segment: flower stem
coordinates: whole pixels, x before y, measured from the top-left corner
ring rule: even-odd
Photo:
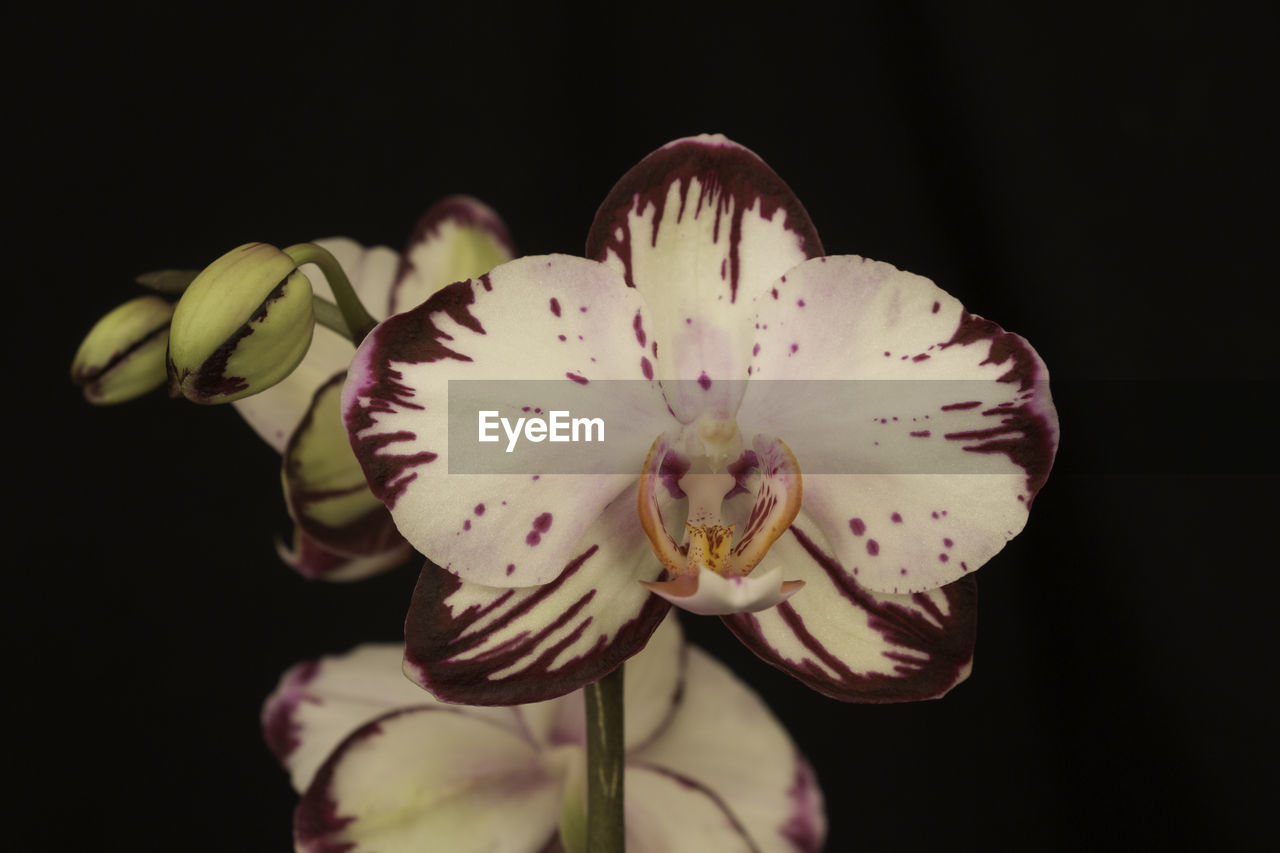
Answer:
[[[300,266],[307,263],[313,263],[320,267],[331,287],[337,305],[344,319],[352,340],[358,345],[377,323],[362,305],[345,273],[333,255],[321,247],[308,243],[301,243],[282,250]]]
[[[625,752],[623,734],[623,665],[613,672],[584,689],[587,738],[587,849],[593,853],[622,853],[625,849],[624,795],[623,780]]]
[[[337,333],[350,340],[351,334],[344,318],[337,305],[313,293],[313,312],[317,323]]]

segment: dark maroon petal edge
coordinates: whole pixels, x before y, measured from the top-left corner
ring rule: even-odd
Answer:
[[[514,705],[554,699],[599,680],[643,648],[671,606],[658,596],[650,596],[636,617],[623,623],[609,643],[602,636],[588,652],[553,670],[550,666],[564,648],[576,641],[591,624],[590,616],[564,638],[536,653],[539,644],[558,627],[608,603],[595,601],[596,592],[593,588],[569,606],[549,615],[539,630],[527,632],[480,657],[463,660],[455,659],[478,646],[487,635],[526,615],[554,593],[596,553],[595,545],[571,561],[561,574],[517,606],[502,614],[482,631],[463,637],[471,626],[516,595],[516,590],[503,590],[489,604],[452,614],[444,602],[463,584],[457,576],[427,561],[414,591],[405,625],[406,664],[417,670],[421,683],[442,701],[473,705]],[[488,675],[510,667],[533,653],[537,658],[513,675],[493,680]]]
[[[770,220],[780,208],[785,213],[787,229],[795,233],[807,259],[824,254],[817,231],[800,201],[782,179],[754,152],[726,140],[686,139],[650,153],[618,181],[597,212],[586,241],[586,258],[603,262],[611,250],[623,262],[625,283],[634,288],[629,212],[653,204],[658,212],[650,235],[637,235],[655,245],[669,188],[678,182],[681,203],[675,219],[678,223],[686,213],[693,217],[712,193],[717,193],[715,212],[717,234],[730,200],[734,200],[734,210],[728,225],[731,300],[735,300],[740,270],[739,246],[743,213],[758,200],[760,215]],[[688,195],[693,177],[698,179],[702,189],[691,210],[688,206]]]
[[[791,603],[784,602],[777,607],[780,616],[814,658],[839,674],[834,678],[816,664],[794,664],[784,659],[764,640],[755,614],[745,613],[721,617],[730,630],[761,659],[795,677],[814,690],[841,701],[864,703],[885,703],[915,701],[941,697],[963,678],[973,656],[977,626],[977,577],[970,575],[941,588],[951,612],[944,616],[925,593],[915,593],[912,600],[939,621],[942,627],[904,607],[891,603],[881,603],[854,582],[838,562],[824,552],[799,528],[793,524],[789,531],[823,569],[843,597],[853,608],[870,613],[869,624],[890,644],[903,650],[885,655],[896,662],[897,675],[855,673],[809,631]],[[928,656],[923,666],[911,653]]]

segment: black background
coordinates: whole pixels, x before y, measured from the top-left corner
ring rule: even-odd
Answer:
[[[153,396],[120,408],[91,409],[66,379],[75,345],[98,316],[136,293],[132,276],[154,268],[196,266],[249,239],[284,244],[338,234],[398,248],[422,209],[449,192],[473,193],[504,215],[523,253],[580,252],[596,206],[626,169],[667,140],[719,131],[760,153],[805,203],[829,254],[861,253],[931,277],[972,310],[1028,337],[1049,364],[1062,422],[1060,458],[1025,531],[982,571],[979,644],[973,677],[942,701],[906,706],[848,706],[823,698],[755,660],[714,620],[687,620],[690,633],[759,690],[816,765],[831,815],[829,850],[1078,849],[1109,841],[1152,849],[1241,849],[1256,842],[1271,805],[1255,777],[1272,771],[1276,535],[1272,344],[1274,316],[1276,16],[1265,3],[1201,12],[1196,3],[1133,3],[1093,12],[1080,5],[855,3],[837,15],[788,3],[767,14],[547,3],[514,9],[492,4],[196,11],[176,5],[18,16],[6,23],[7,373],[11,560],[6,560],[7,729],[21,808],[6,834],[13,849],[66,849],[74,843],[133,849],[288,850],[294,794],[259,738],[258,707],[287,665],[371,639],[397,640],[416,566],[347,587],[304,583],[275,559],[271,538],[290,529],[278,490],[278,458],[226,408],[206,409]]]

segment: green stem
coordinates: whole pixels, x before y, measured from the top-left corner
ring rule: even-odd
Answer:
[[[345,273],[332,254],[320,247],[309,243],[301,243],[282,250],[299,265],[313,263],[320,267],[332,289],[337,306],[343,317],[351,339],[358,345],[377,323],[362,305]]]
[[[337,305],[313,293],[313,312],[317,323],[337,333],[350,340],[351,335],[345,319]]]
[[[584,689],[587,738],[587,849],[593,853],[625,853],[624,795],[623,780],[625,752],[623,734],[623,666],[619,666],[615,671]]]

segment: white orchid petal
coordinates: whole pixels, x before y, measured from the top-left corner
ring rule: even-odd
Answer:
[[[752,841],[742,824],[716,794],[681,774],[661,768],[630,764],[626,768],[624,781],[626,849],[629,853],[668,853],[679,850],[754,853],[759,849]]]
[[[688,648],[686,679],[675,716],[655,739],[628,757],[635,764],[662,768],[689,780],[720,802],[759,852],[817,853],[826,833],[822,796],[803,757],[764,703],[722,664],[698,648]]]
[[[385,298],[368,307],[379,318],[389,317],[417,306],[445,285],[477,277],[516,256],[514,246],[506,226],[493,210],[476,199],[465,196],[453,196],[436,203],[419,219],[408,242],[395,280]]]
[[[909,595],[874,593],[860,586],[857,579],[832,557],[829,543],[802,513],[787,535],[777,541],[768,558],[786,567],[788,573],[807,582],[803,593],[771,610],[725,617],[726,624],[758,656],[824,694],[845,701],[880,703],[937,698],[969,675],[976,632],[976,582],[972,576],[935,590]]]
[[[635,494],[629,489],[604,511],[572,548],[573,555],[552,582],[529,588],[497,588],[464,582],[455,575],[429,563],[422,571],[406,621],[406,673],[443,700],[471,704],[515,704],[541,701],[559,696],[599,679],[643,647],[666,613],[668,604],[649,594],[637,581],[655,579],[663,570],[653,557],[635,519]]]
[[[1044,364],[1024,340],[966,312],[958,302],[924,278],[854,256],[811,260],[788,272],[760,306],[760,317],[770,317],[758,333],[752,375],[738,417],[745,428],[775,432],[789,444],[805,473],[805,510],[833,542],[836,556],[867,588],[904,593],[938,588],[978,568],[1024,527],[1031,501],[1049,473],[1059,434]]]
[[[365,644],[341,655],[303,662],[289,669],[264,704],[261,724],[268,745],[289,774],[295,788],[300,792],[307,788],[320,765],[343,739],[367,722],[397,709],[440,704],[432,697],[404,676],[401,670],[403,647],[398,644]],[[465,712],[516,731],[519,723],[512,708],[473,708]]]
[[[558,782],[551,768],[544,765],[535,747],[519,734],[458,709],[436,706],[406,709],[377,718],[350,735],[318,770],[295,813],[295,842],[299,851],[345,850],[354,853],[414,853],[426,849],[481,853],[538,853],[555,834],[559,802]]]
[[[548,583],[578,554],[577,543],[606,506],[633,481],[640,468],[649,439],[671,423],[657,386],[643,382],[591,384],[594,380],[643,379],[641,365],[651,363],[630,335],[634,319],[645,315],[639,296],[602,265],[566,256],[520,258],[477,280],[449,286],[418,308],[383,323],[368,336],[355,357],[343,395],[346,422],[357,455],[374,492],[390,509],[402,534],[421,552],[469,583],[508,587]],[[553,380],[569,394],[611,414],[609,442],[634,451],[620,459],[600,457],[601,471],[579,475],[497,474],[482,476],[449,473],[449,380],[500,380],[503,394],[513,380]],[[516,416],[538,401],[504,400],[502,414]],[[519,467],[522,456],[497,452],[497,457]]]
[[[599,210],[588,237],[587,256],[607,264],[643,295],[649,311],[645,327],[662,362],[655,366],[659,380],[684,379],[668,393],[676,417],[687,423],[711,402],[736,408],[735,392],[741,388],[726,380],[744,379],[751,342],[755,297],[780,275],[807,258],[822,254],[818,236],[804,209],[785,183],[757,155],[719,135],[676,140],[645,158],[618,182]]]

